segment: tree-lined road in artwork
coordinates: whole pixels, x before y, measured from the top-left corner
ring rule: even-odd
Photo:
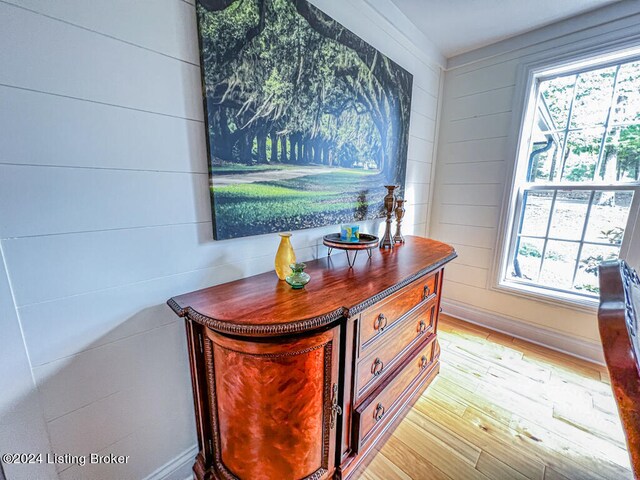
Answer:
[[[212,179],[212,187],[220,187],[230,185],[263,182],[275,182],[313,175],[324,174],[329,174],[339,172],[349,172],[345,169],[308,166],[310,167],[280,168],[257,168],[243,173],[227,173],[221,168]],[[229,170],[233,172],[238,170]]]
[[[362,220],[378,215],[382,208],[380,190],[384,191],[379,171],[318,167],[279,168],[275,167],[239,167],[247,172],[239,174],[235,166],[213,175],[214,183],[212,187],[216,204],[216,212],[225,218],[224,230],[228,236],[240,236],[249,225],[255,228],[257,233],[265,233],[268,227],[281,231],[290,230],[293,224],[298,228],[310,228],[322,225],[343,223],[347,217]],[[227,179],[231,179],[225,184],[219,183]]]
[[[413,76],[409,72],[306,0],[196,0],[200,38],[213,204],[214,235],[217,240],[287,230],[295,230],[380,217],[385,184],[399,185],[402,194],[406,171]]]

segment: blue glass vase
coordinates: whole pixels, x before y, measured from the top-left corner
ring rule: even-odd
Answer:
[[[294,289],[302,289],[310,280],[309,274],[305,273],[304,270],[306,268],[306,264],[302,263],[294,263],[290,265],[292,273],[286,277],[286,282]]]

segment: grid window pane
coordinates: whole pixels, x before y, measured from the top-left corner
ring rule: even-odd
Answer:
[[[539,279],[539,283],[551,287],[559,289],[569,289],[572,287],[573,273],[577,258],[580,243],[549,240],[544,255],[544,259]]]
[[[584,190],[555,188],[542,190],[526,190],[523,195],[523,212],[519,226],[520,233],[516,241],[508,273],[509,277],[517,281],[587,296],[597,296],[597,266],[601,260],[617,258],[629,215],[634,195],[634,190]]]
[[[585,236],[585,241],[602,243],[621,244],[634,194],[632,191],[601,191],[595,193]]]
[[[573,103],[570,125],[571,128],[581,128],[604,124],[606,120],[611,103],[616,72],[617,67],[609,67],[579,74],[576,86],[575,99]]]
[[[570,191],[558,191],[555,204],[549,233],[549,237],[558,239],[569,240],[580,240],[582,235],[589,203],[591,196],[591,191],[582,191],[572,190]]]
[[[564,129],[567,125],[570,107],[574,92],[574,87],[576,75],[569,75],[541,82],[540,87],[540,98],[539,102],[541,111],[548,112],[549,124],[545,130]]]
[[[572,131],[568,133],[564,156],[565,162],[562,176],[562,180],[569,183],[582,182],[590,182],[594,179],[594,174],[598,161],[601,143],[604,132],[603,128],[592,129]]]
[[[608,183],[627,182],[637,182],[640,177],[640,125],[624,125],[610,128],[607,134],[605,145],[600,166],[597,173],[598,178]]]
[[[537,281],[541,263],[542,253],[544,246],[544,240],[523,237],[520,240],[517,250],[517,256],[512,265],[511,277],[533,282]]]
[[[562,166],[561,154],[564,141],[564,133],[549,133],[543,134],[539,131],[539,135],[533,137],[530,152],[530,168],[528,180],[532,182],[550,182],[555,181],[559,178],[560,170]]]
[[[541,190],[537,191],[527,191],[524,195],[524,212],[520,228],[521,235],[536,236],[544,236],[546,232],[554,194],[552,190]]]
[[[640,63],[635,62],[622,65],[618,73],[617,89],[612,114],[612,123],[627,123],[640,121],[640,75],[637,74],[640,70]]]
[[[619,246],[604,246],[587,244],[583,247],[574,284],[574,289],[586,294],[593,294],[597,295],[599,293],[598,272],[598,266],[602,261],[618,259],[620,248]]]
[[[537,100],[530,124],[522,131],[530,136],[521,139],[521,145],[528,149],[522,160],[527,162],[526,174],[516,180],[522,198],[514,226],[505,278],[551,290],[593,297],[598,297],[597,267],[601,261],[619,257],[629,216],[636,216],[631,210],[634,198],[640,189],[640,60],[573,73],[540,80],[537,85]]]

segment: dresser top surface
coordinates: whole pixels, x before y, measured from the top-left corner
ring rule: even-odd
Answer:
[[[352,315],[398,290],[412,281],[437,269],[456,257],[455,250],[450,245],[422,237],[406,236],[406,243],[391,250],[373,249],[370,261],[364,251],[360,253],[353,267],[349,269],[345,252],[336,250],[329,256],[306,262],[306,271],[311,277],[311,281],[302,290],[294,290],[285,281],[280,281],[273,271],[215,286],[172,298],[167,302],[179,316],[186,316],[215,330],[242,335],[269,336],[309,331],[330,323],[344,316]]]

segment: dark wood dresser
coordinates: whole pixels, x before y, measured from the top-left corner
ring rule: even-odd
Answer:
[[[383,441],[386,433],[395,427],[407,409],[439,371],[439,348],[436,335],[444,265],[457,256],[451,246],[433,240],[408,236],[405,244],[391,250],[375,250],[371,259],[361,258],[349,269],[344,253],[306,263],[312,281],[302,290],[294,290],[271,272],[171,298],[167,304],[186,321],[199,447],[194,469],[197,479],[304,479],[349,478]]]

